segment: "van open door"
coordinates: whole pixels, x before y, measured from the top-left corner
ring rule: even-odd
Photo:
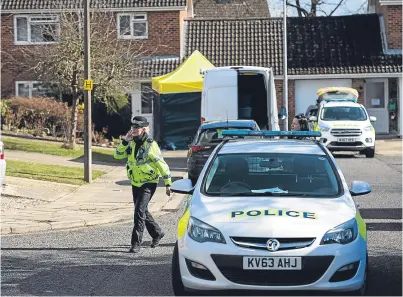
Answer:
[[[213,69],[211,70],[207,70],[204,75],[203,89],[201,103],[201,121],[222,120],[233,120],[238,118],[238,72],[233,69]]]
[[[266,76],[267,98],[267,112],[269,125],[268,130],[279,131],[280,129],[279,125],[278,112],[277,102],[276,89],[274,81],[274,75],[272,69],[268,70],[266,70]]]

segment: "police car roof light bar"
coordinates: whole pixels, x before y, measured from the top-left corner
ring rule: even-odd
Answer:
[[[352,98],[345,99],[335,98],[326,98],[325,100],[324,98],[322,102],[350,102],[357,103],[358,101],[358,99]]]
[[[259,130],[223,130],[222,133],[223,136],[255,136],[274,137],[287,136],[308,137],[322,137],[321,132],[317,131],[281,131]]]

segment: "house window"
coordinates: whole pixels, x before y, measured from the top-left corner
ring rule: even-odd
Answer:
[[[18,15],[14,17],[14,32],[15,44],[44,44],[57,42],[59,38],[59,16],[50,16],[34,15],[26,16]]]
[[[147,14],[118,14],[118,34],[119,38],[124,39],[144,39],[148,37],[148,33]]]
[[[36,97],[46,97],[49,91],[47,88],[44,88],[42,83],[37,81],[17,81],[16,84],[16,96],[21,97],[35,98]]]

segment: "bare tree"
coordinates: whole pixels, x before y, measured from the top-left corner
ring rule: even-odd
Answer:
[[[152,36],[158,40],[151,45],[147,43],[147,39],[141,38],[146,31],[146,24],[141,22],[134,22],[130,19],[121,19],[118,29],[115,13],[110,12],[91,11],[90,17],[91,69],[91,78],[94,82],[94,100],[102,101],[112,110],[123,103],[118,100],[127,100],[126,94],[133,90],[133,74],[141,67],[139,62],[153,55],[163,46],[162,38],[168,38],[169,25],[157,36]],[[72,98],[72,113],[68,138],[68,148],[74,148],[76,140],[78,107],[83,91],[84,73],[83,12],[63,10],[58,14],[54,16],[55,22],[44,23],[38,28],[41,32],[37,35],[47,43],[43,45],[22,47],[18,49],[19,54],[7,53],[9,58],[14,56],[13,62],[19,64],[29,72],[34,72],[37,78],[45,84],[57,85],[62,93],[70,94]],[[133,39],[132,35],[140,37],[139,39]],[[43,14],[48,20],[49,15]]]
[[[299,17],[315,17],[321,15],[328,16],[332,16],[339,12],[343,9],[345,12],[345,14],[358,13],[364,13],[367,4],[367,0],[286,0],[287,7],[292,8],[291,12],[295,12]],[[283,0],[274,0],[272,4],[271,10],[271,14],[273,15],[282,13],[282,9],[280,7]]]

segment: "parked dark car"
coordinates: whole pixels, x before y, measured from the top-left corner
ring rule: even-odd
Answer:
[[[221,135],[219,131],[231,129],[252,130],[260,130],[258,124],[253,120],[232,120],[224,121],[212,121],[201,124],[195,136],[188,138],[187,142],[190,143],[187,158],[188,177],[192,180],[194,185],[197,181],[198,177],[211,153],[220,142]]]

